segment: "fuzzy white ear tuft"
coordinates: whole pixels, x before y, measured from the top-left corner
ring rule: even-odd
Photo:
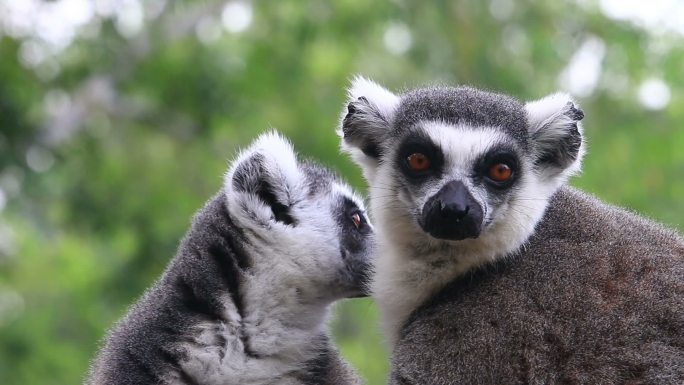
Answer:
[[[273,171],[285,179],[284,182],[288,185],[295,185],[299,183],[301,179],[301,173],[298,165],[296,153],[291,142],[274,129],[259,136],[253,146],[250,147],[250,150],[259,152],[265,155],[266,160],[268,164],[267,169]]]
[[[348,101],[342,113],[338,134],[342,138],[341,147],[344,152],[349,153],[354,161],[362,168],[365,178],[370,181],[374,178],[375,172],[383,155],[385,140],[390,131],[393,118],[401,98],[376,83],[357,74],[353,80],[348,92]]]
[[[575,101],[568,94],[559,92],[544,97],[538,100],[526,103],[526,108],[528,116],[530,131],[533,132],[544,126],[563,113],[563,112],[568,104],[576,105]]]
[[[391,118],[395,111],[399,103],[400,99],[399,97],[373,81],[357,74],[354,77],[352,81],[351,86],[348,90],[348,102],[353,102],[363,97],[375,106],[379,113],[386,118]]]
[[[241,151],[232,163],[224,178],[224,191],[228,199],[228,206],[256,217],[263,222],[270,219],[275,215],[275,220],[280,220],[279,215],[284,218],[283,222],[288,222],[286,209],[304,193],[302,186],[303,176],[299,167],[296,154],[291,143],[276,131],[272,130],[261,135],[247,148]]]
[[[533,156],[535,156],[535,168],[544,179],[555,180],[557,184],[563,183],[571,176],[580,171],[582,159],[586,150],[583,134],[583,128],[580,121],[584,118],[584,114],[577,104],[567,93],[556,93],[526,104],[526,108],[528,119],[528,128],[530,136]]]
[[[299,183],[301,177],[294,148],[290,142],[274,129],[262,134],[247,148],[241,151],[232,163],[225,177],[225,186],[228,192],[236,187],[240,190],[244,189],[245,185],[235,186],[233,178],[244,178],[248,181],[254,178],[254,182],[265,173],[273,179],[279,180],[285,185],[295,185]]]

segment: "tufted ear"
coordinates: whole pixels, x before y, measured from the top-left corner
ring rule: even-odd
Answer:
[[[561,183],[581,169],[581,161],[585,151],[582,126],[580,122],[585,114],[567,94],[556,93],[526,104],[529,135],[535,167],[541,177],[548,180],[556,180]]]
[[[342,139],[342,149],[351,155],[354,161],[361,166],[367,179],[372,179],[379,162],[383,155],[383,144],[389,133],[392,120],[399,102],[399,97],[374,82],[357,75],[353,80],[348,92],[348,99],[347,104],[342,114],[341,128],[338,132]]]
[[[290,142],[274,131],[260,135],[247,149],[242,151],[232,163],[225,177],[224,188],[231,212],[238,212],[264,223],[275,221],[290,225],[296,225],[296,221],[290,214],[290,206],[304,193],[303,180],[295,152]]]

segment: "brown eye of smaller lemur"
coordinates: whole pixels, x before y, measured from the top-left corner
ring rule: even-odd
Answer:
[[[414,153],[408,156],[407,161],[409,168],[414,171],[425,171],[430,167],[431,163],[429,158],[425,154],[419,153]]]
[[[488,174],[488,177],[494,181],[499,182],[504,182],[510,179],[512,175],[513,171],[507,164],[503,163],[499,163],[490,167]]]
[[[360,227],[362,223],[362,219],[361,215],[357,212],[357,213],[352,214],[351,218],[354,225],[358,228]]]

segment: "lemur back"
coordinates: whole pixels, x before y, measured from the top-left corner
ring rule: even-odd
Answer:
[[[342,146],[362,168],[370,187],[371,213],[378,233],[378,254],[372,287],[388,342],[393,346],[392,384],[684,384],[684,242],[680,236],[638,216],[605,205],[563,185],[579,170],[585,147],[581,122],[585,114],[568,95],[554,94],[526,104],[509,96],[466,87],[425,87],[396,95],[365,78],[355,78],[341,122]]]
[[[360,201],[349,188],[328,171],[318,166],[298,160],[289,143],[276,134],[264,134],[247,150],[241,153],[226,175],[224,187],[196,216],[177,253],[161,277],[110,332],[92,368],[88,384],[360,384],[360,380],[331,344],[326,325],[329,305],[338,299],[365,295],[370,253],[373,246],[373,234]]]

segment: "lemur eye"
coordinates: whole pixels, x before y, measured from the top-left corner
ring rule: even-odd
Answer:
[[[357,229],[361,227],[364,221],[362,215],[358,212],[356,212],[351,215],[351,219]]]
[[[510,166],[504,163],[497,163],[490,167],[488,173],[488,177],[492,180],[496,182],[505,182],[511,178],[513,172]]]
[[[413,171],[425,171],[430,167],[431,163],[430,159],[424,154],[420,153],[414,153],[408,156],[407,161],[409,168]]]

